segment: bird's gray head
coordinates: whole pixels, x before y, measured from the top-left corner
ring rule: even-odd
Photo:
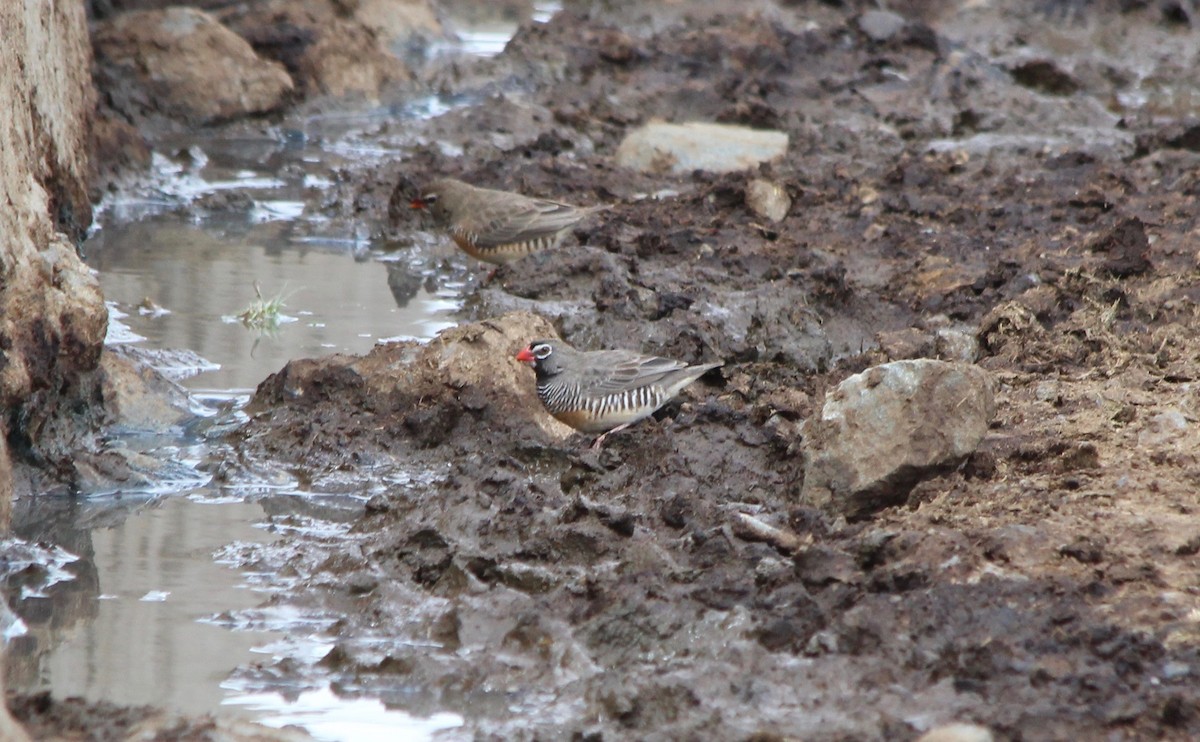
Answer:
[[[532,366],[539,380],[557,375],[563,370],[562,362],[565,358],[566,353],[561,345],[556,346],[553,342],[546,340],[535,340],[517,354],[516,359]]]
[[[411,208],[428,210],[435,220],[441,224],[447,224],[453,217],[453,213],[462,199],[463,194],[469,191],[470,186],[460,181],[452,179],[440,179],[427,184],[421,191],[419,196],[410,203]]]

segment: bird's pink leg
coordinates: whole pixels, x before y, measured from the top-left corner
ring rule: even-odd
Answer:
[[[611,429],[598,437],[591,446],[592,450],[599,450],[607,436],[625,429],[629,427],[632,423],[625,423]]]

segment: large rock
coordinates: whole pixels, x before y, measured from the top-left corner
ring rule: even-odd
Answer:
[[[358,0],[354,9],[354,18],[374,33],[380,44],[388,48],[403,44],[415,36],[439,36],[444,33],[436,12],[428,0]]]
[[[837,511],[851,518],[861,517],[886,506],[902,503],[917,482],[957,466],[975,450],[985,434],[994,413],[993,383],[989,374],[978,366],[923,359],[893,362],[877,366],[849,378],[828,394],[819,415],[805,423],[804,439],[805,476],[801,496],[806,503]]]
[[[619,165],[642,172],[686,174],[695,170],[726,172],[745,170],[781,156],[787,151],[789,139],[786,133],[738,126],[697,122],[678,124],[652,122],[629,133],[618,147],[616,158]]]
[[[8,531],[14,488],[12,455],[33,459],[44,457],[41,431],[80,426],[87,432],[89,412],[74,414],[85,400],[82,380],[96,368],[108,317],[95,279],[78,258],[72,242],[90,224],[91,212],[87,196],[89,116],[95,105],[90,73],[90,50],[83,4],[70,0],[42,0],[38,2],[0,2],[0,101],[0,213],[0,532]],[[8,741],[28,738],[0,705],[0,737]],[[70,466],[61,460],[46,462],[51,466]]]
[[[223,21],[243,37],[260,53],[285,65],[303,94],[358,95],[376,98],[385,88],[411,80],[411,72],[395,52],[415,37],[439,36],[444,32],[427,0],[363,0],[350,4],[324,0],[269,0],[252,6],[235,6],[221,16]]]
[[[277,110],[286,102],[294,84],[282,64],[259,57],[248,43],[207,12],[185,7],[123,13],[98,25],[93,38],[100,73],[114,106],[132,120],[155,112],[198,125]]]

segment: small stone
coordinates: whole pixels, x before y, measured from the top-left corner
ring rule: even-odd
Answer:
[[[745,200],[748,207],[755,214],[774,222],[780,221],[786,217],[790,209],[792,202],[791,198],[783,188],[774,182],[763,179],[753,179],[746,185]]]
[[[907,25],[907,21],[904,17],[890,11],[872,10],[864,13],[858,20],[859,29],[875,42],[883,42],[891,39]]]
[[[836,632],[829,630],[823,630],[815,633],[811,636],[804,649],[804,653],[809,656],[818,656],[824,654],[829,654],[838,652],[839,642]]]
[[[345,585],[348,592],[352,595],[364,595],[373,592],[378,586],[379,582],[377,578],[365,572],[355,572],[345,579]]]
[[[966,363],[974,363],[979,357],[979,342],[974,334],[960,330],[947,328],[938,330],[935,334],[935,354],[938,359],[948,361]]]
[[[860,185],[854,190],[854,194],[862,205],[867,206],[876,202],[879,198],[879,192],[875,189],[866,185]]]
[[[1069,95],[1077,91],[1080,85],[1071,75],[1060,68],[1053,60],[1030,60],[1019,64],[1010,70],[1015,81],[1022,86],[1053,95]]]
[[[1056,381],[1048,380],[1038,382],[1034,388],[1034,396],[1036,400],[1054,404],[1061,402],[1061,391],[1060,384]]]
[[[1188,417],[1180,410],[1172,408],[1154,415],[1145,421],[1145,426],[1138,434],[1138,447],[1149,448],[1162,446],[1181,440],[1189,427]]]
[[[765,557],[756,564],[754,570],[755,580],[760,584],[774,584],[782,581],[793,573],[792,567],[790,563],[782,559],[773,557]]]
[[[394,503],[392,497],[383,493],[379,493],[372,496],[364,505],[364,513],[367,515],[372,515],[390,512],[394,508]]]
[[[1184,662],[1174,661],[1169,661],[1163,665],[1162,674],[1163,679],[1169,680],[1173,680],[1190,675],[1191,671],[1190,665]]]
[[[918,738],[917,742],[994,742],[994,736],[988,728],[978,725],[962,723],[951,723],[934,728]]]
[[[615,159],[620,166],[652,174],[661,173],[686,174],[696,170],[716,172],[733,172],[748,169],[782,156],[787,150],[789,138],[785,132],[753,129],[746,127],[699,122],[679,124],[652,122],[629,133],[618,147]]]

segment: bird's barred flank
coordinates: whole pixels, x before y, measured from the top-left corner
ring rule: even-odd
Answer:
[[[595,417],[602,417],[616,413],[628,413],[649,407],[658,408],[664,401],[664,390],[656,386],[646,386],[598,397],[586,396],[579,387],[562,384],[547,384],[538,386],[537,391],[540,398],[550,413],[577,412],[585,412]]]

